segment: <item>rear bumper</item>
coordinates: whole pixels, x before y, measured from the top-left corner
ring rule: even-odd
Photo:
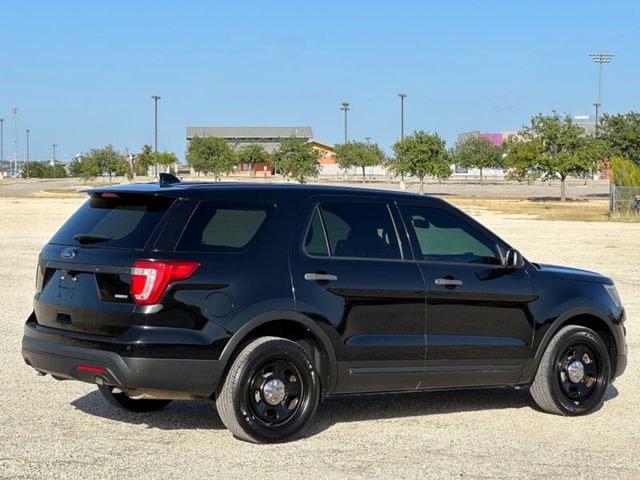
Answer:
[[[26,363],[39,371],[58,377],[92,383],[102,382],[107,385],[123,387],[171,391],[209,397],[215,392],[224,367],[220,360],[197,359],[126,357],[112,351],[68,345],[51,340],[28,324],[25,327],[22,343],[22,354]],[[79,365],[103,370],[92,371],[78,369]]]

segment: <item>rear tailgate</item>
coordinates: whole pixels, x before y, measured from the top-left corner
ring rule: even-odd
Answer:
[[[95,335],[118,336],[132,324],[135,306],[130,291],[132,266],[142,253],[174,202],[172,198],[151,195],[104,192],[94,194],[61,228],[44,248],[39,261],[35,302],[35,314],[38,324],[54,328]]]

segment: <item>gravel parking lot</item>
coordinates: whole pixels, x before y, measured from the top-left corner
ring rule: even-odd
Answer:
[[[50,377],[38,377],[20,358],[22,324],[30,312],[37,252],[56,229],[81,203],[81,199],[0,198],[0,399],[0,478],[367,478],[536,477],[559,478],[640,478],[640,462],[636,453],[640,447],[640,392],[638,358],[640,347],[638,320],[640,316],[640,224],[590,223],[534,220],[517,216],[508,217],[478,210],[470,212],[533,260],[597,270],[615,279],[628,312],[629,368],[610,390],[603,409],[589,417],[563,418],[536,411],[526,389],[503,389],[359,396],[326,399],[303,440],[284,445],[258,446],[233,440],[207,402],[175,402],[162,412],[135,415],[118,410],[103,400],[94,386],[77,382],[58,382]]]

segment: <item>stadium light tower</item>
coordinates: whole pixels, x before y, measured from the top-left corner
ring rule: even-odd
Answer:
[[[340,109],[344,111],[344,143],[346,144],[348,140],[348,135],[347,116],[347,112],[348,112],[350,108],[350,104],[347,102],[342,102]]]
[[[600,123],[600,114],[602,105],[601,101],[602,87],[602,65],[606,63],[610,63],[613,58],[616,55],[612,53],[591,53],[590,56],[594,62],[598,64],[598,93],[596,102],[594,103],[595,111],[595,130],[597,135]]]

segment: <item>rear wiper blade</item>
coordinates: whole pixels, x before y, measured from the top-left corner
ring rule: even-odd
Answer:
[[[103,235],[82,233],[80,234],[76,234],[72,237],[81,244],[86,244],[103,242],[107,241],[112,240],[112,237]]]

